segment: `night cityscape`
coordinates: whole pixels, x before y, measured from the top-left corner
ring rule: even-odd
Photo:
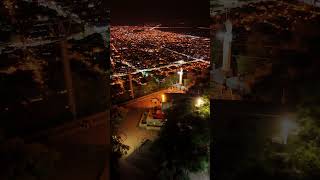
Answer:
[[[83,179],[92,179],[107,173],[104,169],[107,163],[106,154],[108,149],[107,124],[108,91],[108,79],[110,66],[106,61],[106,57],[109,57],[109,29],[110,13],[104,1],[49,1],[7,0],[0,3],[0,38],[0,83],[1,89],[0,118],[2,122],[0,127],[1,135],[0,159],[3,164],[0,179],[68,179],[72,178]],[[83,174],[75,171],[83,171]]]
[[[2,0],[0,5],[0,142],[1,180],[52,180],[56,179],[99,180],[205,180],[214,179],[221,180],[256,179],[314,180],[320,178],[320,125],[319,120],[320,84],[318,79],[320,36],[320,0],[221,0],[199,1],[179,0],[173,1],[123,0],[119,1],[85,0]]]
[[[127,98],[130,93],[127,93],[130,89],[128,81],[130,73],[134,90],[136,89],[135,95],[140,96],[160,88],[167,88],[177,82],[177,73],[181,67],[186,71],[192,73],[199,73],[201,70],[206,69],[210,66],[210,45],[208,28],[204,30],[202,29],[197,30],[187,27],[178,27],[178,30],[183,28],[183,31],[194,30],[188,34],[181,34],[167,31],[176,31],[175,27],[149,26],[113,26],[111,29],[111,65],[113,73],[112,76],[112,99]],[[206,37],[191,35],[196,33],[201,34]]]
[[[111,179],[209,179],[209,147],[210,137],[208,125],[210,113],[209,95],[210,49],[209,2],[194,3],[187,1],[161,1],[155,6],[146,1],[142,0],[134,2],[128,2],[128,6],[124,7],[113,1],[111,15],[110,42],[111,57],[110,57],[112,73],[111,78],[111,116],[112,142]]]

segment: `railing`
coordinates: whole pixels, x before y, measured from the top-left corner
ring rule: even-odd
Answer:
[[[30,140],[38,139],[43,137],[58,136],[63,136],[67,134],[74,133],[85,129],[94,127],[102,124],[106,122],[108,117],[107,112],[102,112],[95,114],[81,119],[70,122],[67,123],[61,126],[47,130],[39,132],[30,136],[25,139]]]

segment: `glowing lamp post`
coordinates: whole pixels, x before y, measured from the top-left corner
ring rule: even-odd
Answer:
[[[183,71],[182,67],[178,73],[179,77],[179,84],[182,85]]]
[[[162,103],[166,102],[166,96],[163,94],[161,95]]]
[[[285,117],[281,123],[281,130],[282,142],[283,144],[287,144],[287,141],[289,133],[291,133],[291,131],[292,131],[296,128],[296,124],[291,120],[286,117]]]
[[[202,106],[204,104],[204,100],[200,97],[199,96],[196,100],[195,106],[198,108]]]

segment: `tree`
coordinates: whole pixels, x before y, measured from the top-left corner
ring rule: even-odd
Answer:
[[[200,116],[204,119],[209,119],[210,117],[210,100],[208,96],[202,96],[204,97],[199,97],[201,100],[202,101],[200,106],[198,107],[193,106],[194,109],[195,107],[195,111],[197,111],[199,116]]]
[[[320,179],[320,159],[319,155],[320,151],[320,124],[319,120],[320,114],[320,96],[318,93],[320,89],[319,85],[309,81],[300,82],[301,91],[300,89],[301,97],[297,111],[298,135],[291,135],[287,144],[280,149],[274,148],[275,145],[269,144],[266,148],[267,150],[264,155],[265,157],[261,162],[269,171],[274,177],[283,177],[287,179],[299,179],[303,180],[316,179]]]
[[[111,141],[112,148],[111,153],[111,179],[119,179],[119,160],[123,155],[127,154],[128,149],[129,151],[129,146],[123,144],[123,139],[122,139],[118,130],[118,126],[120,121],[124,118],[123,113],[121,113],[121,109],[117,108],[119,107],[114,106],[111,110],[111,128],[112,132]]]
[[[188,174],[191,172],[199,172],[208,170],[209,164],[209,143],[210,141],[208,124],[208,117],[200,115],[197,113],[192,111],[193,99],[187,100],[183,99],[177,107],[174,107],[166,113],[168,119],[165,125],[160,132],[159,137],[154,143],[153,148],[158,155],[161,164],[161,168],[159,172],[159,177],[163,179],[189,179]]]
[[[147,85],[143,85],[142,88],[143,93],[146,94],[151,93],[151,92],[156,90],[158,88],[158,84],[154,79],[150,79],[146,84]]]
[[[171,87],[172,85],[178,82],[178,75],[174,74],[172,75],[167,76],[164,80],[165,81],[161,83],[161,86],[165,88]]]
[[[300,129],[298,136],[294,137],[290,143],[290,147],[294,149],[288,152],[289,157],[291,162],[293,166],[292,168],[301,176],[305,179],[316,179],[320,178],[320,159],[319,155],[320,151],[320,141],[319,143],[320,135],[320,125],[319,120],[320,110],[320,106],[317,102],[319,102],[319,97],[313,96],[316,102],[304,103],[299,109],[298,116],[299,121],[298,121]]]

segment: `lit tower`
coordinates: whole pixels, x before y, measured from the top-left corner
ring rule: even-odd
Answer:
[[[231,51],[232,33],[232,24],[230,20],[228,20],[225,22],[226,32],[224,33],[223,46],[223,61],[222,70],[226,72],[228,72],[230,71],[231,57]]]
[[[179,80],[179,85],[182,85],[183,71],[183,70],[181,67],[179,72],[178,70]]]

